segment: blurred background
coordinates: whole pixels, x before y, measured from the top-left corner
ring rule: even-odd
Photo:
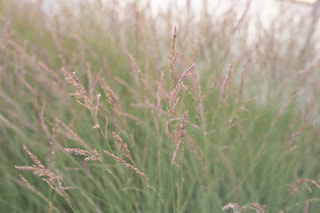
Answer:
[[[312,36],[315,40],[319,40],[320,25],[318,21],[319,17],[320,3],[316,0],[270,0],[266,1],[262,0],[242,0],[238,1],[234,0],[227,0],[223,1],[215,0],[196,1],[186,0],[181,1],[163,0],[157,0],[149,1],[143,0],[138,2],[127,0],[115,3],[112,3],[112,0],[90,0],[86,1],[93,4],[98,3],[103,7],[104,4],[115,4],[118,6],[118,13],[125,13],[128,4],[136,4],[137,8],[154,17],[164,13],[169,10],[175,11],[184,11],[184,13],[175,14],[179,17],[177,18],[193,19],[197,20],[206,15],[210,15],[211,18],[219,19],[232,8],[236,12],[239,19],[248,6],[248,11],[246,15],[249,19],[250,37],[249,42],[252,42],[257,37],[257,29],[261,27],[266,30],[270,30],[274,22],[280,17],[287,16],[286,19],[290,20],[289,24],[293,26],[296,25],[297,27],[301,19],[308,19],[309,25],[309,30],[304,38],[296,38],[301,40],[301,45],[308,45]],[[61,10],[59,1],[42,0],[42,7],[49,14],[54,16],[59,14]],[[81,1],[77,0],[67,1],[68,5],[75,10],[81,6]],[[319,49],[319,45],[317,42],[317,49]]]

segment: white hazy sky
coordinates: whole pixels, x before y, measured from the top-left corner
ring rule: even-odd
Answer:
[[[245,8],[246,2],[251,1],[249,13],[251,24],[252,32],[250,33],[254,38],[255,30],[255,20],[259,19],[265,29],[268,29],[270,25],[279,15],[283,15],[285,10],[291,9],[297,12],[295,13],[290,13],[291,24],[295,24],[302,17],[298,15],[300,14],[311,15],[313,7],[310,3],[317,1],[315,0],[298,0],[300,1],[309,2],[309,4],[293,3],[294,0],[206,0],[208,4],[207,10],[210,15],[210,10],[215,12],[211,12],[213,16],[217,17],[232,6],[234,8],[239,9],[239,14],[241,14]],[[188,0],[139,0],[143,3],[146,3],[150,4],[153,13],[156,15],[158,10],[166,10],[167,7],[174,4],[178,7],[185,7]],[[56,7],[56,2],[62,2],[65,0],[42,0],[45,5],[45,9],[51,14],[57,12]],[[202,5],[203,1],[189,0],[191,6],[192,12],[197,16],[201,16]],[[68,0],[68,3],[75,5],[80,2],[84,0]],[[88,2],[92,2],[101,1],[107,3],[113,0],[86,0]],[[137,0],[120,0],[119,3],[125,4],[129,2],[134,2]],[[316,35],[320,38],[320,33],[317,29]],[[318,23],[318,29],[320,28],[320,20]]]
[[[267,29],[273,21],[275,19],[280,15],[284,14],[283,11],[285,9],[289,9],[297,12],[295,13],[291,13],[292,17],[292,25],[302,17],[299,14],[311,15],[313,7],[312,3],[313,3],[317,0],[297,0],[295,1],[306,2],[304,3],[297,3],[293,2],[294,0],[207,0],[208,4],[208,12],[210,13],[210,9],[214,8],[216,9],[211,11],[215,11],[214,16],[218,16],[228,9],[233,5],[234,8],[239,8],[239,14],[241,14],[245,8],[245,6],[248,1],[252,1],[251,4],[249,13],[250,19],[253,22],[258,19],[260,19],[262,23],[264,28]],[[165,10],[168,5],[173,3],[180,7],[185,7],[187,0],[142,0],[145,2],[149,2],[152,9],[155,14],[156,14],[158,10]],[[194,13],[200,15],[202,8],[202,1],[190,0],[191,7]]]

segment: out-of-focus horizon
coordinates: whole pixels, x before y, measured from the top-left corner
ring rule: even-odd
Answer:
[[[187,0],[183,1],[157,0],[150,1],[146,0],[137,1],[127,0],[116,2],[120,15],[121,11],[125,11],[128,4],[136,3],[138,8],[142,10],[147,10],[145,13],[155,17],[161,14],[165,14],[166,11],[170,10],[173,12],[173,16],[189,18],[200,20],[202,16],[207,15],[217,19],[221,18],[227,13],[230,8],[236,9],[239,20],[244,13],[250,20],[249,25],[250,33],[248,36],[249,43],[255,40],[257,28],[261,29],[261,27],[267,31],[271,30],[271,25],[281,16],[292,16],[286,18],[291,19],[291,25],[298,24],[303,19],[308,18],[310,23],[309,38],[300,38],[298,39],[307,40],[311,39],[320,40],[319,24],[318,20],[320,12],[320,0],[270,0],[266,1],[262,0],[241,0],[237,1],[233,0],[213,1],[203,0],[205,1],[193,1]],[[55,1],[49,0],[42,0],[42,7],[48,14],[57,15],[60,10],[58,5]],[[77,0],[73,0],[63,3],[69,5],[76,10],[77,8],[81,7],[81,1]],[[105,4],[111,3],[115,4],[115,2],[110,0],[87,0],[102,6]],[[185,11],[184,15],[180,13],[175,14],[175,11]],[[177,23],[177,28],[182,28],[185,26],[181,26]],[[318,43],[316,49],[320,49],[320,45]],[[309,41],[300,41],[304,43]],[[247,13],[243,11],[248,10]]]

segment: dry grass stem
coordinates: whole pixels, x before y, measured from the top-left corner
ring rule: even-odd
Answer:
[[[170,78],[172,79],[173,77],[175,64],[177,59],[178,53],[176,51],[176,39],[177,33],[177,29],[175,26],[174,31],[172,38],[172,47],[169,54],[168,58],[169,62],[169,66]]]
[[[219,99],[220,104],[219,107],[221,107],[221,104],[226,105],[229,94],[232,81],[233,77],[232,75],[233,73],[233,64],[234,63],[230,64],[230,66],[227,76],[222,85],[220,92],[220,101]]]
[[[170,139],[172,137],[170,132],[169,129],[169,124],[174,121],[180,120],[180,118],[171,118],[173,119],[168,119],[170,120],[166,121],[165,128],[165,132],[168,139]]]
[[[314,114],[319,107],[316,103],[309,113],[304,122],[301,126],[299,130],[296,132],[292,134],[290,141],[288,141],[286,145],[287,147],[291,147],[293,144],[297,139],[297,138],[301,136],[304,131],[305,130],[312,119]]]
[[[306,202],[306,203],[303,213],[308,213],[309,211],[309,202]]]
[[[106,81],[103,78],[101,81],[102,85],[102,89],[103,89],[107,97],[110,104],[116,113],[118,110],[122,111],[119,99],[117,96]]]
[[[233,213],[239,213],[238,208],[239,210],[239,205],[236,203],[229,203],[225,205],[222,209],[224,211],[230,209],[231,209],[235,212]]]
[[[34,175],[42,177],[46,177],[41,179],[45,182],[55,191],[61,196],[65,197],[66,200],[71,207],[71,203],[66,193],[65,194],[65,190],[73,188],[71,187],[63,187],[62,184],[63,178],[58,175],[58,172],[57,174],[45,168],[45,167],[37,158],[37,157],[30,152],[24,144],[23,148],[36,165],[30,166],[15,166],[16,169],[28,171],[32,171]]]
[[[161,201],[163,205],[165,204],[164,200],[159,192],[151,185],[147,185],[147,187],[148,187],[154,191],[156,194],[157,192],[157,195]]]
[[[178,96],[179,90],[180,92],[182,85],[183,87],[183,80],[188,77],[189,73],[195,68],[195,64],[192,64],[187,70],[183,72],[176,85],[175,89],[171,90],[169,100],[169,112],[168,110],[169,116],[172,116],[174,112],[174,110],[180,98]]]
[[[244,138],[246,140],[247,140],[247,136],[246,135],[243,127],[241,123],[240,117],[236,114],[235,115],[237,124],[240,132]]]
[[[178,151],[181,150],[182,153],[184,150],[183,146],[184,144],[184,140],[186,132],[186,126],[188,114],[189,112],[187,111],[183,114],[180,126],[179,134],[179,138],[178,143],[177,142],[175,153],[174,151],[171,163],[171,167],[175,162],[175,160],[177,156]]]
[[[101,81],[101,86],[105,93],[108,99],[108,101],[110,105],[113,112],[113,123],[116,127],[116,131],[120,131],[120,124],[118,118],[120,119],[125,126],[127,121],[123,120],[123,111],[121,107],[119,99],[117,96],[106,81],[103,78]]]
[[[137,63],[133,56],[130,54],[129,55],[129,56],[131,63],[134,68],[134,70],[138,75],[140,78],[143,78],[143,75],[140,68]]]
[[[118,143],[120,147],[120,148],[125,156],[130,160],[133,165],[135,165],[135,162],[132,157],[130,150],[128,148],[127,144],[122,141],[121,137],[114,132],[112,132],[113,137]]]
[[[108,125],[109,121],[107,116],[106,115],[105,120],[106,124],[105,125],[104,136],[106,141],[108,141]]]
[[[152,186],[150,181],[148,177],[142,172],[133,165],[130,164],[124,160],[115,155],[111,153],[106,150],[104,150],[105,154],[109,155],[110,156],[128,168],[132,170],[136,173],[143,177],[148,183],[148,185],[147,186],[153,190],[155,192],[156,192],[162,203],[164,204],[164,201],[159,192]]]
[[[202,94],[200,80],[199,73],[195,68],[195,71],[191,73],[193,74],[191,79],[193,88],[193,93],[192,97],[194,98],[195,102],[200,114],[201,120],[203,122],[201,122],[205,129],[207,128],[207,121],[204,110],[203,98]]]
[[[152,89],[148,80],[146,77],[149,77],[146,75],[148,73],[145,73],[145,74],[144,76],[142,72],[141,71],[141,70],[133,56],[130,54],[129,53],[129,57],[134,70],[137,76],[137,82],[140,79],[142,81],[144,88],[145,95],[147,93],[152,93],[153,89]],[[138,91],[139,89],[139,83],[137,83],[138,87]],[[141,92],[140,90],[139,92]]]
[[[53,213],[53,206],[51,201],[49,204],[49,213]]]
[[[240,101],[243,95],[244,87],[244,85],[247,79],[248,74],[252,68],[253,64],[254,66],[254,61],[252,59],[250,55],[248,55],[246,59],[246,64],[244,68],[241,72],[240,81],[238,97],[239,102]]]
[[[157,105],[156,109],[157,115],[157,120],[155,120],[155,123],[158,131],[159,126],[159,122],[161,114],[162,109],[162,105],[161,101],[165,98],[169,97],[169,96],[165,89],[164,80],[164,72],[162,69],[161,73],[160,78],[157,82],[156,80],[157,86],[156,99]]]
[[[62,67],[61,70],[69,84],[73,86],[76,91],[76,93],[69,94],[76,97],[77,98],[82,100],[83,102],[78,101],[79,103],[88,109],[93,112],[94,110],[92,99],[88,97],[87,92],[84,87],[80,82],[80,81],[75,74],[75,72],[74,72],[71,74],[67,72],[65,68]]]
[[[56,135],[58,123],[56,120],[55,124],[52,129],[52,135],[50,143],[50,153],[53,155],[55,152],[55,146],[58,146],[60,149],[61,150],[63,149],[61,145],[56,141]]]
[[[23,145],[23,149],[26,151],[29,156],[38,167],[38,168],[43,169],[45,169],[45,167],[37,158],[37,157],[30,152],[25,145]],[[39,175],[42,173],[37,173],[36,175],[41,176],[47,176],[42,174],[44,173],[41,174],[43,175]]]
[[[88,87],[88,91],[89,97],[93,97],[93,81],[92,77],[91,66],[90,62],[88,62],[86,63],[87,69],[87,73]]]
[[[247,209],[251,209],[255,211],[257,212],[255,213],[265,213],[266,206],[258,203],[252,203],[242,206],[240,206],[236,203],[228,203],[221,209],[224,211],[229,210],[227,209],[232,209],[234,213],[241,213],[243,209],[244,210]]]
[[[128,168],[134,171],[141,176],[149,183],[151,183],[149,179],[144,173],[140,171],[134,166],[130,164],[124,160],[115,155],[111,153],[106,150],[104,150],[105,153],[115,159],[119,162],[124,165]]]
[[[98,112],[100,103],[100,99],[101,95],[100,93],[96,95],[96,105],[94,111],[94,115],[97,117]]]
[[[58,50],[58,57],[63,65],[64,66],[66,66],[66,61],[64,57],[63,56],[63,50],[61,42],[58,40],[57,33],[55,31],[51,31],[50,33],[53,41],[54,41],[55,44]]]
[[[314,180],[306,178],[300,178],[296,180],[295,183],[290,186],[290,190],[289,194],[290,196],[293,195],[300,193],[300,185],[304,184],[304,186],[308,188],[309,192],[312,193],[312,189],[306,184],[309,183],[317,187],[318,188],[320,188],[320,183],[319,179],[318,182]]]
[[[39,114],[39,117],[40,123],[48,138],[51,138],[52,137],[44,121],[44,112],[46,103],[44,102],[41,108],[41,110]]]
[[[83,160],[87,161],[91,160],[96,161],[96,160],[102,162],[103,162],[103,160],[99,153],[98,153],[96,149],[95,149],[92,151],[83,150],[78,148],[64,148],[65,151],[72,154],[73,153],[77,155],[85,156],[87,157]]]

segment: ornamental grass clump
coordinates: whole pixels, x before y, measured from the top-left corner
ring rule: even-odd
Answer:
[[[78,4],[24,0],[18,2],[5,0],[0,2],[0,73],[0,190],[0,204],[2,212],[231,212],[316,212],[319,208],[319,135],[319,64],[317,34],[309,35],[315,23],[306,11],[293,9],[289,2],[280,3],[282,13],[267,27],[250,11],[257,5],[250,1],[226,4],[226,8],[211,7],[205,0],[199,16],[193,9],[193,2],[186,1],[184,6],[171,1],[167,8],[154,13],[150,4],[139,1],[130,2],[108,1],[82,2]]]

